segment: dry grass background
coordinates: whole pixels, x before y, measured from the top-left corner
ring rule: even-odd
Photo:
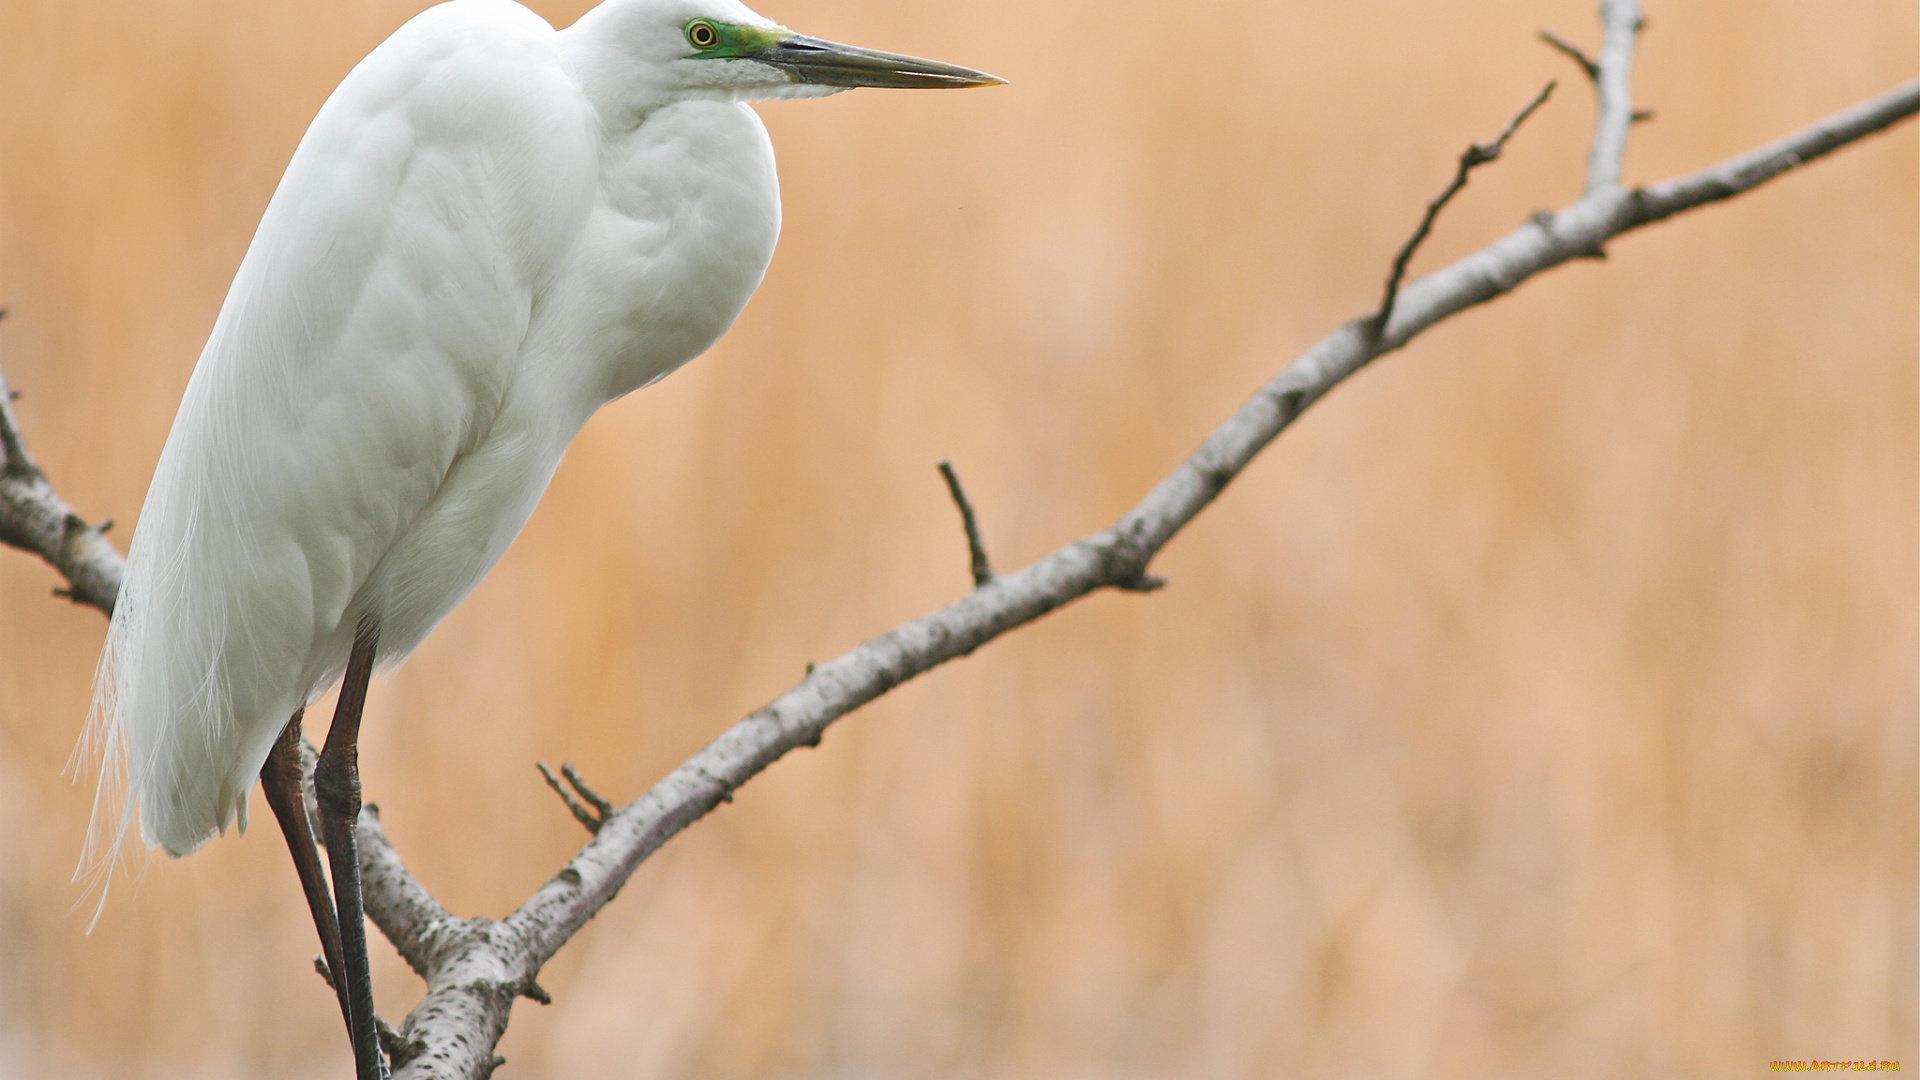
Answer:
[[[1916,136],[1912,124],[1753,195],[1618,242],[1609,263],[1567,267],[1436,331],[1318,405],[1164,556],[1165,593],[1098,597],[888,696],[671,845],[545,973],[557,1004],[518,1007],[501,1077],[1748,1077],[1776,1058],[1892,1058],[1916,1068],[1917,651]],[[1592,0],[1111,3],[766,1],[763,11],[807,32],[984,66],[1014,83],[974,94],[863,93],[763,108],[782,158],[787,230],[760,296],[712,355],[591,423],[517,547],[399,675],[375,686],[364,753],[368,790],[418,874],[460,913],[503,915],[583,840],[531,767],[568,758],[624,800],[821,660],[965,590],[965,548],[932,464],[951,455],[975,494],[995,558],[1012,567],[1111,520],[1279,364],[1375,299],[1385,263],[1468,139],[1488,137],[1549,76],[1563,91],[1449,213],[1420,264],[1430,268],[1577,194],[1592,104],[1565,62],[1530,39],[1540,25],[1592,42]],[[33,446],[74,505],[131,526],[182,386],[277,175],[325,94],[418,0],[0,0],[0,351]],[[344,1045],[291,870],[270,824],[122,888],[89,938],[69,884],[90,796],[58,775],[82,722],[103,620],[49,599],[45,567],[5,555],[0,582],[0,1077],[344,1077]],[[1635,131],[1628,179],[1669,176],[1772,138],[1912,75],[1917,13],[1909,1],[1652,0],[1637,88],[1660,119]],[[419,986],[382,943],[374,961],[383,1008],[402,1015]],[[581,2],[535,5],[563,24]]]

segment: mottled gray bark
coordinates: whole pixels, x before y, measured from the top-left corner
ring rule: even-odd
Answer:
[[[1644,23],[1639,0],[1603,0],[1600,13],[1604,36],[1601,53],[1593,63],[1592,76],[1599,102],[1599,114],[1590,150],[1585,192],[1589,196],[1619,185],[1628,135],[1634,114],[1631,90],[1631,76],[1638,35]]]
[[[66,579],[69,585],[54,592],[112,615],[124,566],[122,556],[102,534],[109,523],[94,527],[78,515],[62,500],[27,450],[12,404],[13,393],[4,376],[0,373],[0,543],[39,555]]]

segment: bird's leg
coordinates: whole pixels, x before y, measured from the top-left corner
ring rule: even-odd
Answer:
[[[303,709],[293,714],[269,753],[261,773],[262,790],[286,840],[309,907],[330,973],[344,970],[336,912],[306,810],[301,746]],[[344,985],[337,976],[331,979],[345,1019],[351,1029],[351,1015]]]
[[[358,628],[342,684],[335,716],[315,770],[316,796],[333,879],[341,953],[340,965],[333,971],[335,983],[344,996],[348,1027],[354,1050],[358,1080],[384,1080],[388,1072],[378,1039],[370,979],[355,830],[362,803],[357,766],[357,737],[374,659],[379,629],[371,618],[363,618]]]

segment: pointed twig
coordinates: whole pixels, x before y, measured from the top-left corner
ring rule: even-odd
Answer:
[[[995,579],[978,527],[975,512],[949,459],[943,459],[937,464],[952,498],[959,510],[970,552],[970,567],[976,589],[990,584]]]
[[[383,1017],[376,1013],[374,1017],[377,1034],[383,1051],[390,1059],[392,1068],[396,1070],[426,1050],[426,1044],[422,1041],[409,1038],[398,1031]],[[330,990],[335,989],[332,973],[324,956],[316,955],[312,958],[314,970]]]
[[[391,1069],[396,1072],[426,1051],[428,1047],[425,1041],[411,1038],[392,1027],[390,1023],[375,1013],[376,1030],[382,1051],[388,1056]]]
[[[587,803],[593,807],[602,821],[616,811],[614,804],[600,795],[585,782],[572,763],[563,763],[561,772],[568,782]]]
[[[582,804],[545,762],[535,762],[546,783],[562,800],[569,812],[591,833],[597,833],[603,823],[588,807]]]
[[[1591,81],[1597,83],[1600,75],[1600,66],[1578,46],[1548,30],[1542,29],[1537,32],[1540,40],[1573,60],[1583,71]]]
[[[1520,110],[1491,143],[1472,143],[1458,160],[1456,172],[1449,186],[1429,204],[1419,226],[1403,245],[1393,262],[1380,308],[1373,318],[1373,334],[1383,336],[1391,319],[1410,260],[1430,233],[1439,214],[1467,183],[1472,169],[1499,159],[1507,141],[1527,118],[1547,101],[1557,84],[1551,81]]]
[[[570,791],[544,761],[535,763],[548,785],[563,801],[573,816],[591,833],[597,833],[607,817],[615,811],[613,805],[588,787],[570,763],[563,763],[562,772],[574,790]],[[591,807],[582,803],[583,798]]]

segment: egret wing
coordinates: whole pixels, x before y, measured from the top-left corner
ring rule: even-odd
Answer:
[[[188,386],[141,515],[103,663],[91,741],[107,761],[103,792],[122,754],[131,791],[116,821],[111,797],[96,805],[96,831],[117,843],[137,798],[144,840],[181,856],[239,816],[269,745],[290,714],[338,677],[368,577],[438,490],[457,460],[485,438],[513,381],[532,309],[590,206],[593,166],[587,114],[554,55],[551,28],[520,6],[495,0],[457,0],[419,16],[361,62],[326,103],[301,143],[265,214]]]

